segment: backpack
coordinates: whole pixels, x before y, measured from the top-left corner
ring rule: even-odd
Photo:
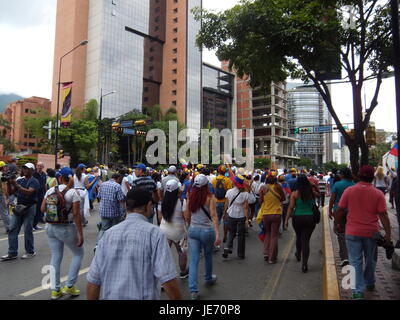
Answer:
[[[215,196],[218,200],[222,200],[225,199],[226,195],[226,191],[224,187],[223,188],[223,183],[222,179],[217,179],[217,181],[215,191]]]
[[[66,188],[62,191],[64,192],[60,192],[58,186],[55,187],[55,192],[48,196],[46,200],[46,212],[45,219],[46,223],[53,224],[64,224],[69,223],[68,216],[72,210],[72,204],[70,209],[68,211],[65,207],[65,193],[70,190]]]

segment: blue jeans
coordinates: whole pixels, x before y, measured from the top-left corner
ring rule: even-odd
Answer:
[[[50,264],[54,267],[55,275],[55,282],[51,284],[51,289],[55,291],[59,291],[61,287],[60,280],[60,275],[61,263],[63,258],[64,248],[64,244],[71,250],[73,255],[69,270],[68,279],[66,285],[70,287],[74,286],[78,278],[78,274],[80,269],[84,253],[83,247],[77,247],[77,239],[78,241],[77,230],[75,224],[63,225],[55,225],[47,224],[46,226],[49,246],[51,251],[51,260]]]
[[[218,222],[220,226],[222,218],[224,211],[225,203],[221,203],[217,202],[216,205],[216,209],[218,218]]]
[[[190,292],[198,292],[198,269],[200,258],[200,253],[202,248],[204,249],[205,263],[205,282],[212,280],[212,273],[213,265],[212,256],[214,244],[216,237],[215,232],[213,228],[208,228],[190,227],[188,233],[189,239],[188,244],[190,257],[189,266],[189,288]]]
[[[14,256],[18,254],[18,236],[20,232],[22,226],[24,223],[24,229],[25,247],[26,253],[30,254],[34,254],[34,245],[33,226],[33,222],[36,212],[36,205],[32,205],[29,209],[27,214],[23,218],[19,217],[14,214],[11,219],[10,228],[8,237],[9,243],[9,254]]]
[[[104,232],[116,225],[123,221],[124,217],[125,216],[118,216],[120,217],[112,218],[101,218],[101,228],[97,239],[97,243],[98,243],[104,234]]]
[[[346,242],[349,258],[350,265],[355,268],[356,276],[356,287],[353,291],[354,294],[363,293],[366,285],[375,285],[375,271],[377,260],[377,246],[375,238],[362,237],[356,236],[346,235]],[[363,265],[365,259],[365,269]]]

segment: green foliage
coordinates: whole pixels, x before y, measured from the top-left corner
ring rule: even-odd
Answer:
[[[254,168],[257,169],[261,169],[263,170],[267,168],[271,168],[271,159],[265,158],[256,158],[254,161]]]
[[[53,141],[48,139],[48,131],[42,128],[48,125],[49,121],[53,121],[55,125],[55,117],[50,116],[50,112],[41,108],[36,108],[35,111],[36,113],[34,117],[24,117],[24,126],[25,130],[35,137],[37,146],[39,147],[39,151],[43,153],[52,153],[54,146]]]
[[[341,170],[348,167],[346,164],[339,164],[335,162],[329,162],[324,164],[323,163],[322,170],[325,172],[332,172],[333,169]]]
[[[19,158],[18,163],[17,163],[19,167],[21,167],[27,163],[32,163],[36,165],[37,161],[37,158],[33,157],[25,156],[21,156],[23,157]]]
[[[306,168],[307,169],[311,169],[313,167],[313,163],[311,159],[307,158],[300,158],[297,162],[297,166]]]
[[[241,77],[250,76],[250,83],[253,88],[270,89],[271,81],[278,82],[285,81],[288,77],[306,82],[311,81],[323,98],[350,150],[353,170],[357,171],[358,166],[368,162],[368,148],[363,134],[367,127],[372,113],[378,104],[378,98],[382,82],[383,73],[389,71],[393,65],[390,8],[389,3],[377,0],[334,0],[330,1],[312,0],[243,0],[234,8],[217,13],[195,9],[196,20],[202,19],[202,26],[197,37],[197,46],[217,50],[218,59],[229,61],[229,66]],[[335,110],[331,95],[324,73],[333,71],[342,67],[353,88],[353,102],[355,137],[353,138],[345,131]],[[370,106],[362,106],[362,89],[364,82],[376,78],[376,87]],[[348,6],[354,6],[354,25],[347,16]],[[363,108],[368,110],[364,118],[362,114]],[[361,160],[359,156],[361,149]]]
[[[97,101],[98,100],[93,99],[89,101],[88,101],[85,106],[83,115],[83,119],[86,120],[93,121],[97,121],[98,117],[99,109],[99,105]]]
[[[381,166],[383,165],[382,161],[382,157],[391,149],[391,143],[378,143],[376,146],[370,149],[369,157],[369,161],[370,165],[376,167]]]

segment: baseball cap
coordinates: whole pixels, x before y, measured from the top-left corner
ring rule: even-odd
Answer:
[[[176,173],[177,169],[176,166],[171,166],[168,168],[168,172],[171,173]]]
[[[226,166],[222,165],[221,164],[218,168],[218,172],[223,174],[223,172],[224,174],[227,170]]]
[[[134,169],[139,169],[145,172],[147,171],[147,167],[143,164],[139,164],[135,166]]]
[[[84,169],[88,167],[84,164],[79,164],[78,167],[80,169]]]
[[[27,163],[22,166],[30,169],[35,170],[35,165],[31,163]]]
[[[238,174],[239,175],[235,176],[234,180],[233,180],[235,185],[239,188],[244,188],[244,183],[245,179],[242,175]]]
[[[205,166],[202,164],[198,164],[197,167],[198,170],[200,170]]]
[[[369,165],[364,165],[364,166],[360,168],[359,173],[359,177],[362,178],[372,179],[374,176],[375,172],[373,167]]]
[[[292,172],[297,173],[297,170],[294,168],[293,168],[289,171]]]
[[[194,182],[193,186],[199,188],[206,186],[209,182],[208,178],[203,174],[198,174],[195,179]]]
[[[173,180],[169,180],[166,185],[166,191],[168,192],[172,192],[178,189],[182,186],[180,182],[174,179]]]
[[[65,167],[63,168],[59,171],[60,175],[66,178],[74,177],[73,176],[74,174],[72,169],[68,167]]]
[[[6,166],[5,162],[1,161],[0,162],[0,168],[4,167],[5,166]]]

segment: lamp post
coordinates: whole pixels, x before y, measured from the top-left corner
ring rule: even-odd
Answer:
[[[99,160],[102,164],[104,162],[102,148],[101,140],[102,116],[103,98],[109,95],[117,93],[115,92],[117,91],[112,91],[107,93],[103,95],[103,89],[101,89],[101,93],[99,111],[98,130],[98,162]]]
[[[59,121],[59,115],[60,95],[61,80],[62,62],[64,57],[65,57],[78,48],[82,46],[84,46],[88,44],[88,43],[87,39],[81,42],[81,43],[65,54],[60,58],[59,69],[58,89],[57,108],[56,130],[55,141],[55,146],[54,150],[55,158],[55,168],[57,165],[57,161],[58,145],[58,141]]]

